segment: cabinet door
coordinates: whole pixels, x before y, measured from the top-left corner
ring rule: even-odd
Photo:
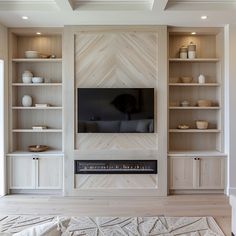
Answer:
[[[63,170],[62,168],[63,158],[61,157],[48,157],[44,156],[46,157],[41,157],[37,158],[36,163],[36,188],[39,189],[62,189]]]
[[[195,181],[194,174],[194,163],[193,158],[183,157],[170,157],[169,166],[170,173],[169,177],[170,185],[170,189],[193,189],[194,187],[194,179]]]
[[[225,185],[224,180],[225,182],[225,160],[224,158],[214,157],[210,157],[205,158],[200,158],[199,165],[199,188],[204,189],[224,189]]]
[[[32,157],[31,157],[11,156],[9,160],[8,171],[9,169],[9,188],[12,189],[34,189],[35,187],[35,162]]]

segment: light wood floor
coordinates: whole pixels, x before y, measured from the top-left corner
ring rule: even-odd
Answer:
[[[96,198],[61,197],[53,196],[40,196],[18,195],[12,195],[0,198],[0,215],[56,215],[79,216],[155,216],[159,215],[172,216],[213,216],[226,235],[231,235],[230,225],[231,217],[231,209],[229,204],[229,200],[226,196],[220,195],[183,195],[163,197],[112,197],[106,198],[102,197]]]

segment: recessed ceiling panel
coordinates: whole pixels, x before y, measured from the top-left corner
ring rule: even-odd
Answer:
[[[77,10],[106,10],[123,11],[125,10],[130,11],[135,10],[133,11],[140,10],[152,10],[154,0],[74,0],[74,9]]]
[[[203,11],[210,10],[210,11],[219,10],[236,9],[236,0],[192,0],[169,0],[167,6],[166,5],[166,10],[198,10],[196,11],[203,10]]]

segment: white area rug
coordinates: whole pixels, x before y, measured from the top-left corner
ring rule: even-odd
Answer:
[[[16,216],[6,216],[4,217],[0,217],[0,235],[33,236],[97,236],[167,236],[225,236],[215,221],[212,217],[165,217],[161,216],[157,217],[54,217]]]

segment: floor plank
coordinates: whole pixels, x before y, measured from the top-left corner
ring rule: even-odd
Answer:
[[[0,198],[0,215],[56,215],[79,216],[155,216],[159,215],[172,216],[213,216],[226,235],[231,235],[230,231],[231,209],[228,197],[221,195],[180,195],[164,197],[103,197],[89,198],[48,196],[14,195],[11,195]]]

